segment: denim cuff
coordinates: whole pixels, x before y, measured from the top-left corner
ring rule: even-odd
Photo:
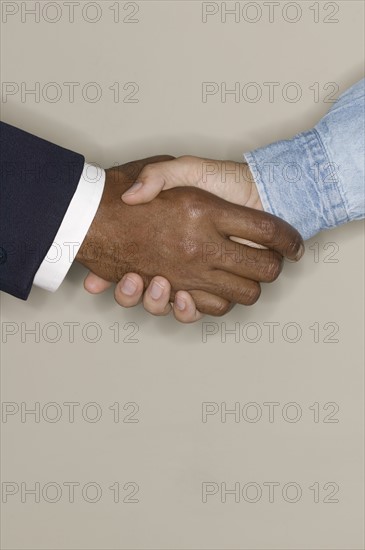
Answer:
[[[280,141],[259,149],[246,153],[244,157],[249,166],[257,186],[264,210],[269,212],[285,220],[297,229],[305,240],[311,237],[320,231],[348,222],[349,218],[341,191],[339,168],[335,163],[331,162],[317,130],[313,129],[299,134],[292,139]]]

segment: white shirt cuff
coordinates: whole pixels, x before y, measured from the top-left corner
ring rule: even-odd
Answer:
[[[82,175],[77,188],[64,217],[61,225],[56,235],[55,239],[37,272],[34,279],[33,284],[46,290],[53,292],[57,290],[63,281],[75,258],[94,218],[99,206],[103,192],[105,181],[105,171],[96,165],[85,163]]]

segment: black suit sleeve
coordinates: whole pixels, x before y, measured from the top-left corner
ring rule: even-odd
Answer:
[[[78,185],[84,167],[84,157],[4,123],[0,123],[0,272],[0,289],[22,299],[27,299],[36,273],[51,246]]]

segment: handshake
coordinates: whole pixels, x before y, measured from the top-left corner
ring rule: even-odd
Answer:
[[[112,283],[116,283],[115,298],[120,305],[127,307],[135,306],[142,300],[146,310],[155,315],[167,315],[172,308],[177,321],[192,322],[201,318],[202,314],[224,315],[236,304],[251,305],[260,297],[260,283],[274,281],[281,272],[284,257],[296,261],[304,254],[304,246],[300,234],[286,222],[263,211],[256,185],[246,163],[215,161],[193,157],[174,158],[162,156],[132,162],[106,171],[106,182],[100,206],[76,259],[90,270],[84,284],[87,291],[95,294],[106,290]]]

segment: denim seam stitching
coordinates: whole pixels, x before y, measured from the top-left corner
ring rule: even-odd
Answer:
[[[348,214],[345,201],[341,191],[340,187],[336,181],[334,181],[329,184],[325,184],[327,189],[336,192],[340,200],[340,202],[333,204],[334,201],[330,200],[329,209],[327,203],[325,206],[327,214],[330,210],[334,214],[337,222],[342,223],[350,221],[350,218]],[[318,148],[322,155],[318,155],[319,165],[320,169],[320,173],[322,177],[322,181],[325,182],[325,175],[322,169],[321,162],[327,161],[329,165],[333,164],[330,159],[327,149],[317,129],[313,127],[313,139],[314,137],[318,140],[314,149]],[[340,204],[345,215],[337,216],[338,207]],[[340,179],[340,174],[338,174],[338,178]],[[310,151],[312,149],[309,147]],[[322,156],[322,159],[319,157]],[[318,194],[322,195],[321,193]]]

